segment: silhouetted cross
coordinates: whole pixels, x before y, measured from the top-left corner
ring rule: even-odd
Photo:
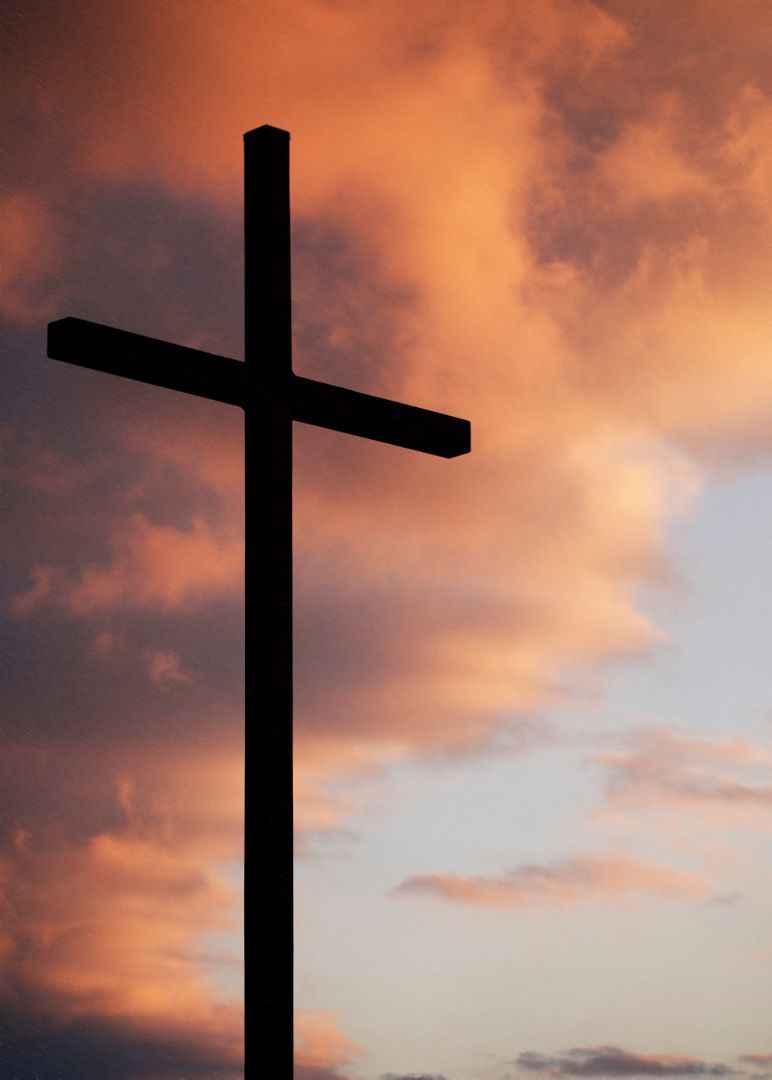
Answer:
[[[470,451],[470,423],[460,419],[300,377],[291,370],[291,322],[289,133],[266,125],[245,134],[245,363],[74,318],[64,318],[48,325],[48,357],[58,360],[243,407],[245,414],[245,673],[246,704],[245,793],[245,993],[246,1064],[249,1074],[291,1079],[292,1070],[292,420],[450,458]],[[257,904],[265,909],[258,922]]]

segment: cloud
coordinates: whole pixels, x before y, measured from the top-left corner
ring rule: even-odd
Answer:
[[[212,956],[208,941],[238,938],[241,894],[226,868],[241,852],[241,760],[235,753],[230,761],[205,752],[196,763],[190,748],[163,756],[157,744],[152,761],[139,751],[114,746],[113,758],[93,744],[74,753],[20,750],[3,763],[13,783],[4,776],[6,830],[0,851],[3,989],[0,995],[0,1024],[4,1033],[4,1058],[46,1077],[78,1075],[77,1060],[94,1061],[95,1074],[129,1078],[162,1075],[237,1075],[241,1067],[242,1012],[238,997],[238,960],[227,992],[221,984],[226,957]],[[31,790],[44,792],[38,814],[17,793]],[[90,752],[100,765],[96,776],[83,767]],[[114,1065],[101,1066],[113,1054]]]
[[[103,609],[146,607],[164,609],[194,606],[213,593],[236,591],[243,580],[243,543],[240,538],[215,535],[210,525],[199,517],[194,518],[187,529],[151,524],[144,515],[136,513],[111,538],[113,558],[107,566],[85,566],[75,578],[59,574],[50,566],[32,567],[33,586],[12,598],[10,611],[17,615],[28,615],[42,603],[61,608],[76,616],[88,615]]]
[[[640,810],[668,811],[690,809],[702,817],[709,812],[711,824],[722,823],[727,826],[738,823],[766,825],[767,810],[772,803],[772,783],[766,782],[772,763],[772,754],[768,749],[741,739],[705,739],[660,728],[642,728],[629,733],[624,739],[623,748],[602,753],[593,759],[605,772],[604,802],[613,811],[625,813]]]
[[[50,566],[36,565],[31,568],[30,573],[32,584],[23,592],[16,594],[10,601],[9,609],[12,614],[22,617],[29,615],[42,603],[48,600],[53,590],[54,568]]]
[[[345,1075],[333,1068],[299,1064],[295,1063],[293,1074],[294,1080],[346,1080]]]
[[[361,1047],[344,1037],[339,1031],[336,1012],[329,1010],[319,1010],[297,1009],[295,1013],[295,1037],[294,1074],[295,1080],[346,1080],[338,1067],[348,1064],[361,1053]]]
[[[447,1080],[442,1074],[398,1074],[388,1073],[382,1075],[380,1080]]]
[[[193,676],[183,668],[179,657],[173,651],[153,651],[147,654],[147,666],[150,680],[163,688],[169,688],[172,684],[189,683],[193,680]]]
[[[620,1077],[625,1076],[712,1076],[721,1077],[737,1075],[736,1071],[723,1064],[711,1064],[691,1057],[675,1054],[641,1054],[629,1052],[614,1045],[573,1049],[563,1056],[551,1056],[529,1051],[521,1053],[516,1060],[518,1067],[531,1072],[545,1072],[552,1076],[579,1076],[583,1077],[606,1076]]]
[[[58,299],[52,279],[59,266],[60,222],[45,199],[30,191],[20,190],[0,197],[0,246],[3,252],[3,259],[0,268],[0,311],[5,318],[25,324],[31,324],[52,316]]]
[[[412,875],[393,890],[393,895],[425,894],[463,903],[501,907],[555,906],[560,907],[589,902],[618,903],[632,893],[643,892],[668,896],[695,898],[705,894],[706,884],[698,876],[683,870],[644,863],[629,856],[612,855],[608,856],[583,856],[545,864],[524,864],[498,877],[471,877],[452,874]]]
[[[98,832],[81,842],[56,837],[56,831],[17,827],[12,846],[4,853],[5,909],[12,914],[5,926],[14,943],[4,955],[9,983],[40,995],[57,1013],[76,1017],[94,1010],[114,1016],[177,1016],[183,1003],[190,1019],[208,1009],[195,954],[189,953],[189,943],[194,935],[232,925],[238,897],[217,875],[201,866],[201,849],[177,827],[174,838],[163,835],[163,822],[151,827],[146,823]],[[58,884],[53,896],[49,887],[52,874]]]
[[[181,1080],[197,1076],[212,1080],[232,1080],[243,1075],[243,1065],[234,1058],[233,1048],[224,1040],[220,1043],[201,1040],[197,1031],[167,1032],[158,1029],[127,1026],[96,1016],[64,1024],[35,1019],[33,1024],[29,1015],[5,1013],[0,1020],[5,1067],[18,1077],[33,1076],[38,1080],[80,1080],[86,1074],[110,1080]]]
[[[720,199],[720,190],[709,169],[710,161],[701,160],[688,150],[689,120],[684,114],[680,99],[672,94],[654,99],[647,114],[625,122],[617,139],[598,157],[599,172],[618,201],[629,209],[637,204],[667,205],[675,201],[686,203],[701,200],[709,202],[711,198]]]

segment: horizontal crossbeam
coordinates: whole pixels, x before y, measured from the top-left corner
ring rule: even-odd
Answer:
[[[467,454],[470,449],[470,421],[294,375],[290,377],[286,392],[255,383],[248,394],[247,367],[243,362],[75,318],[65,318],[48,324],[48,356],[52,359],[246,408],[251,403],[289,405],[293,420],[446,458]]]
[[[470,452],[470,421],[293,375],[292,408],[293,420],[446,458],[451,458]]]
[[[75,365],[243,407],[245,393],[245,366],[242,362],[130,332],[116,329],[88,321],[69,317],[50,323],[48,327],[48,357]]]

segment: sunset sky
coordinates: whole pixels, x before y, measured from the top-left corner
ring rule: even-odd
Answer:
[[[472,419],[473,454],[449,462],[296,424],[296,1080],[523,1080],[620,1077],[772,1078],[772,564],[772,8],[767,0],[349,0],[7,0],[0,9],[2,152],[0,239],[3,708],[0,741],[0,1080],[231,1080],[242,1075],[240,985],[243,675],[242,425],[238,410],[46,360],[45,323],[69,314],[231,356],[242,357],[242,133],[265,122],[291,131],[296,372]]]

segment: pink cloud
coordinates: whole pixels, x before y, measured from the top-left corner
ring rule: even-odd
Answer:
[[[227,1047],[232,1062],[240,1060],[241,1020],[239,1004],[215,1004],[194,935],[235,925],[238,896],[213,874],[204,871],[197,857],[175,851],[159,837],[131,829],[95,835],[84,844],[50,849],[40,848],[35,833],[22,834],[13,853],[3,857],[4,906],[8,916],[3,947],[5,976],[21,995],[20,1002],[34,1000],[42,1014],[67,1022],[95,1014],[147,1032],[164,1032],[165,1036]]]
[[[711,824],[722,820],[726,826],[742,820],[750,824],[756,811],[762,812],[759,822],[766,821],[768,807],[772,804],[772,782],[767,782],[772,764],[772,751],[741,739],[707,739],[682,735],[665,729],[650,728],[635,731],[626,738],[624,748],[603,753],[593,760],[604,769],[606,780],[604,800],[611,809],[624,812],[642,809],[666,810],[670,808],[689,809],[700,815],[711,812]]]
[[[150,757],[139,748],[115,747],[113,757],[102,751],[96,773],[83,772],[83,761],[99,752],[94,744],[77,757],[80,795],[93,825],[88,829],[78,817],[71,775],[72,755],[16,752],[13,768],[25,785],[46,783],[63,813],[55,819],[39,818],[18,809],[13,838],[0,855],[1,897],[4,915],[0,945],[4,974],[3,1009],[11,1012],[7,1036],[12,1045],[30,1025],[36,1032],[35,1054],[52,1041],[51,1055],[67,1059],[83,1022],[92,1025],[91,1036],[127,1062],[146,1053],[150,1070],[156,1060],[209,1061],[219,1069],[237,1071],[242,1059],[242,1011],[236,978],[230,995],[211,980],[227,961],[220,953],[214,958],[207,943],[212,935],[239,934],[241,893],[223,867],[241,855],[242,765],[238,749],[228,756],[219,751],[155,747]]]
[[[142,513],[134,513],[125,524],[116,528],[111,539],[112,561],[106,566],[88,565],[75,577],[69,577],[49,566],[33,567],[34,585],[11,600],[11,610],[18,615],[28,615],[42,604],[61,608],[77,616],[86,616],[102,610],[146,608],[167,609],[194,606],[214,595],[237,592],[243,578],[243,541],[232,533],[218,534],[201,518],[195,517],[187,530],[165,525],[153,525]]]
[[[52,277],[59,265],[61,223],[45,199],[30,191],[16,191],[0,197],[0,248],[4,254],[0,266],[0,309],[5,317],[23,324],[31,324],[52,316],[58,300],[57,290],[52,284]]]
[[[319,1010],[297,1009],[295,1013],[295,1048],[294,1059],[296,1080],[336,1080],[340,1066],[349,1064],[361,1054],[362,1048],[344,1036],[339,1030],[337,1014],[331,1010]]]
[[[394,895],[425,894],[463,903],[500,907],[555,906],[560,907],[589,902],[618,903],[632,893],[642,892],[693,899],[705,895],[707,887],[704,881],[692,873],[676,868],[652,865],[625,855],[583,856],[542,864],[524,864],[497,877],[474,877],[451,874],[413,875],[394,889]]]
[[[185,670],[178,655],[172,651],[156,650],[147,654],[146,659],[148,673],[151,680],[163,688],[167,688],[173,684],[186,684],[194,680],[192,674]]]

